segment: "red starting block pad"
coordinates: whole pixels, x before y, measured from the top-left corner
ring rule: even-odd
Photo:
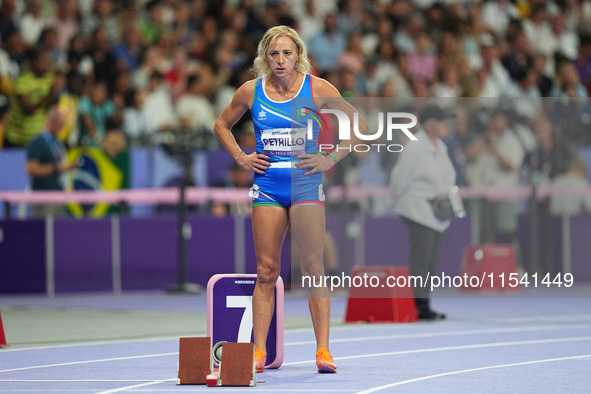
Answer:
[[[0,313],[0,346],[7,346],[6,338],[5,335],[3,327],[2,318]]]
[[[206,384],[208,375],[212,373],[213,370],[211,352],[212,342],[211,337],[203,337],[199,338],[180,338],[178,374],[177,385],[189,385]]]
[[[461,277],[465,274],[469,277],[476,276],[481,279],[478,287],[475,281],[465,280],[462,290],[477,291],[518,291],[520,286],[510,287],[509,282],[510,275],[518,273],[516,258],[514,250],[511,245],[496,244],[468,245],[464,250],[462,262]]]
[[[345,319],[346,323],[359,322],[410,322],[417,321],[418,317],[413,292],[408,279],[409,274],[408,267],[372,266],[354,268],[351,274],[351,283]],[[388,281],[392,282],[398,278],[397,284],[407,284],[401,287],[388,285]]]

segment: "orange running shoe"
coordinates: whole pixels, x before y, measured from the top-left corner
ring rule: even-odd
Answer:
[[[324,348],[322,348],[316,352],[316,364],[318,368],[318,373],[336,373],[337,367],[334,362],[332,355]]]
[[[258,373],[263,372],[267,357],[266,356],[263,351],[259,348],[257,348],[254,355],[254,361],[257,374]]]

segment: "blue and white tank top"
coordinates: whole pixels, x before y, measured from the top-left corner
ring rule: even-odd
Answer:
[[[276,101],[269,98],[265,91],[265,77],[256,80],[255,87],[254,100],[251,109],[256,139],[256,147],[257,153],[262,153],[269,156],[272,168],[274,162],[283,162],[298,161],[297,156],[304,153],[316,153],[318,149],[318,135],[321,129],[321,120],[319,112],[314,102],[313,96],[311,75],[305,74],[298,94],[294,98],[284,101]]]

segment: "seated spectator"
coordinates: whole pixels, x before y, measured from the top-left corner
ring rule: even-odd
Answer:
[[[587,169],[584,162],[580,157],[571,162],[567,173],[556,177],[552,183],[553,188],[565,190],[576,189],[586,190],[591,193],[591,185],[587,179]],[[591,213],[591,194],[582,196],[567,196],[555,195],[551,197],[550,207],[552,215],[578,215],[585,211]]]
[[[75,71],[71,71],[66,77],[66,87],[60,94],[57,105],[60,112],[64,115],[65,121],[64,127],[63,127],[58,134],[58,138],[62,143],[66,143],[71,146],[77,144],[78,138],[78,124],[79,104],[80,98],[84,90],[86,82],[86,78],[81,74]]]
[[[57,135],[63,127],[65,123],[65,116],[55,107],[48,112],[45,130],[32,139],[27,146],[27,154],[26,171],[32,180],[32,191],[45,190],[62,190],[64,186],[61,177],[62,174],[74,168],[76,163],[68,164],[64,162],[66,152],[62,143],[57,139]],[[49,214],[56,216],[61,216],[65,213],[63,205],[47,204],[37,204],[32,207],[33,215],[38,218],[42,218]]]
[[[144,111],[145,99],[145,92],[140,89],[129,92],[126,98],[126,106],[123,113],[123,132],[130,140],[132,146],[141,145],[150,142],[146,139],[151,135],[151,131],[148,127],[148,123],[146,115]]]
[[[533,58],[531,54],[531,49],[527,38],[523,30],[515,32],[515,37],[508,37],[511,48],[510,52],[501,60],[502,64],[508,72],[510,76],[514,81],[518,79],[519,76],[530,70],[533,64]]]
[[[94,12],[90,13],[87,17],[83,19],[82,28],[82,33],[86,36],[90,35],[93,32],[100,27],[104,28],[110,41],[114,42],[118,40],[120,36],[120,28],[118,20],[113,14],[113,4],[112,0],[95,0],[93,6]]]
[[[409,71],[410,75],[415,79],[418,79],[428,83],[432,82],[432,81],[436,75],[438,67],[436,56],[432,52],[431,43],[431,39],[426,31],[422,31],[419,36],[417,43],[417,51],[408,55]]]
[[[125,69],[130,72],[134,72],[138,65],[138,58],[142,49],[142,40],[139,29],[136,24],[132,23],[125,28],[123,32],[122,42],[112,48],[111,52],[117,59],[118,63],[123,63]]]
[[[346,40],[343,34],[338,30],[336,16],[333,14],[329,14],[325,16],[324,31],[312,38],[309,47],[309,52],[316,60],[317,71],[324,72],[329,70],[337,64],[338,59],[345,49]]]
[[[61,51],[63,52],[67,51],[70,40],[75,36],[79,28],[79,24],[77,16],[78,9],[76,0],[59,0],[57,13],[48,21],[48,25],[56,29],[57,37],[57,43]]]
[[[80,101],[79,107],[80,127],[80,144],[88,146],[96,146],[100,144],[106,133],[106,127],[107,121],[115,112],[115,106],[112,101],[107,98],[107,90],[104,84],[100,83],[95,83],[90,90],[90,97],[83,97]]]
[[[27,46],[32,47],[37,43],[42,32],[46,25],[46,21],[41,14],[43,4],[41,0],[32,0],[28,2],[26,11],[19,23],[20,33],[21,39]]]
[[[148,128],[151,130],[164,131],[170,131],[176,126],[177,122],[174,109],[169,91],[163,82],[163,75],[158,72],[153,72],[150,78],[144,109],[148,124]]]
[[[584,86],[580,82],[577,70],[574,64],[569,61],[563,61],[558,67],[556,82],[550,94],[551,97],[560,97],[583,98],[588,97]]]
[[[183,127],[192,131],[199,131],[203,130],[212,131],[212,126],[215,122],[217,116],[211,101],[208,97],[210,92],[207,91],[207,84],[204,84],[199,75],[195,76],[190,76],[187,80],[187,91],[184,95],[180,97],[176,106],[177,110],[177,115],[180,120]]]
[[[6,128],[6,147],[19,146],[25,146],[43,129],[46,119],[47,109],[57,101],[59,93],[63,86],[63,80],[57,79],[51,69],[50,52],[42,50],[31,50],[30,55],[31,65],[30,70],[23,72],[16,81],[11,99],[11,116]]]

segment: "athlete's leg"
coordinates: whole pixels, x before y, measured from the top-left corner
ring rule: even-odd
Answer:
[[[274,309],[274,288],[280,272],[280,255],[288,224],[288,216],[287,209],[279,206],[254,206],[253,211],[253,235],[257,261],[257,280],[253,296],[253,329],[255,345],[266,353],[266,341]]]
[[[324,277],[323,255],[324,251],[324,242],[326,227],[324,206],[316,204],[296,205],[291,207],[290,216],[292,236],[299,248],[301,256],[301,270],[303,275],[320,278]],[[323,347],[329,351],[330,307],[330,295],[327,287],[313,287],[309,288],[309,306],[317,343],[317,350]],[[320,283],[317,278],[316,283]]]

